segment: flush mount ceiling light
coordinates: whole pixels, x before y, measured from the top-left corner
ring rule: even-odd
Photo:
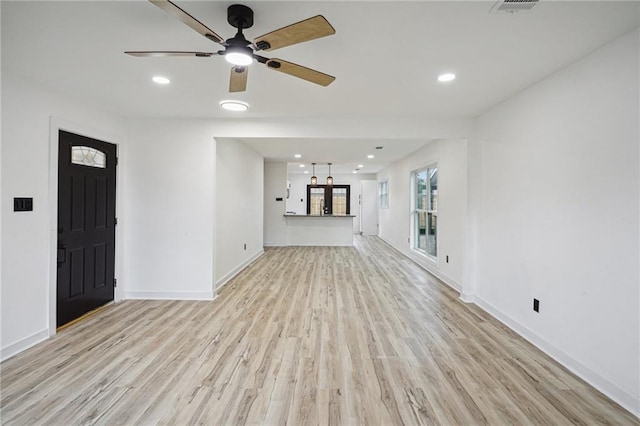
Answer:
[[[297,158],[301,158],[301,154],[295,154],[294,157]]]
[[[165,85],[170,83],[170,81],[168,78],[160,76],[154,76],[152,79],[152,81],[158,84]]]
[[[328,163],[329,169],[329,174],[326,181],[328,186],[332,186],[333,184],[333,177],[331,175],[331,167],[332,163]]]
[[[315,175],[315,167],[316,163],[312,163],[313,173],[311,179],[311,184],[312,186],[316,186],[317,184],[317,177]]]
[[[370,154],[371,155],[367,155],[368,160],[369,159],[371,159],[375,158],[375,156]]]
[[[229,100],[225,100],[225,101],[220,102],[220,106],[224,109],[230,111],[238,112],[242,112],[248,110],[248,104],[240,101]]]
[[[456,77],[456,75],[452,73],[445,73],[438,76],[438,81],[443,82],[449,82],[453,81]]]

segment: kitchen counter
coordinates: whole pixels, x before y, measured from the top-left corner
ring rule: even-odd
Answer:
[[[355,215],[309,215],[289,214],[284,214],[285,217],[307,217],[311,218],[326,217],[334,217],[338,218],[345,217],[355,217]]]
[[[288,246],[353,246],[353,219],[356,215],[310,215],[284,214],[287,232],[286,241]]]

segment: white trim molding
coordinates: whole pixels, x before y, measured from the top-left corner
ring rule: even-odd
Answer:
[[[459,299],[463,302],[475,304],[496,319],[505,325],[570,371],[620,405],[635,416],[640,417],[640,401],[631,394],[579,362],[546,340],[475,294],[461,292],[462,287],[454,280],[429,268],[426,264],[418,260],[408,252],[397,247],[385,239],[380,237],[386,243],[410,259],[444,283],[460,293]]]
[[[4,361],[9,358],[46,340],[50,337],[49,329],[44,329],[36,333],[7,346],[7,347],[1,349],[0,356],[0,361]]]
[[[116,145],[117,155],[119,155],[124,137],[55,116],[50,116],[49,129],[49,185],[48,198],[49,220],[49,252],[48,265],[49,273],[48,300],[48,311],[49,323],[48,336],[56,335],[57,321],[57,277],[58,199],[58,165],[59,131],[63,130],[88,137],[100,140]],[[116,228],[115,262],[114,277],[119,279],[122,275],[122,264],[123,256],[122,252],[123,228],[119,224]],[[116,171],[116,217],[122,217],[122,195],[120,190],[122,181],[120,170]],[[114,301],[120,301],[122,297],[122,285],[114,288]]]
[[[211,301],[215,299],[216,297],[213,292],[172,292],[150,291],[125,291],[124,295],[124,299],[151,300],[196,300]]]
[[[542,337],[532,331],[514,319],[504,313],[480,297],[476,295],[474,303],[495,318],[559,363],[583,380],[601,392],[637,417],[640,417],[640,401],[631,394],[579,362]]]
[[[459,299],[465,303],[470,303],[468,304],[476,303],[476,301],[475,294],[465,293],[463,290],[460,294],[460,295]]]
[[[219,290],[228,282],[234,277],[256,260],[264,254],[264,249],[261,249],[253,255],[239,265],[231,271],[218,280],[216,282],[215,293]]]
[[[413,250],[404,250],[398,247],[383,237],[378,236],[380,239],[393,248],[398,251],[406,257],[410,259],[429,273],[437,278],[445,284],[461,294],[462,285],[455,280],[432,267],[437,265],[423,256],[413,252]]]

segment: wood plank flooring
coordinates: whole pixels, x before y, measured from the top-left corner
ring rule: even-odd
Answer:
[[[216,301],[126,301],[112,306],[1,364],[0,416],[3,424],[130,424],[311,425],[320,424],[369,425],[434,424],[457,425],[486,424],[499,425],[640,424],[635,418],[478,308],[460,303],[457,294],[375,237],[356,237],[354,248],[289,247],[267,249],[265,254],[225,286]]]

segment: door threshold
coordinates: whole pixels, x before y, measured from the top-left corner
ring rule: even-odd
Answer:
[[[92,310],[73,320],[56,328],[56,333],[61,331],[79,322],[100,312],[115,303],[112,301],[106,304]]]

